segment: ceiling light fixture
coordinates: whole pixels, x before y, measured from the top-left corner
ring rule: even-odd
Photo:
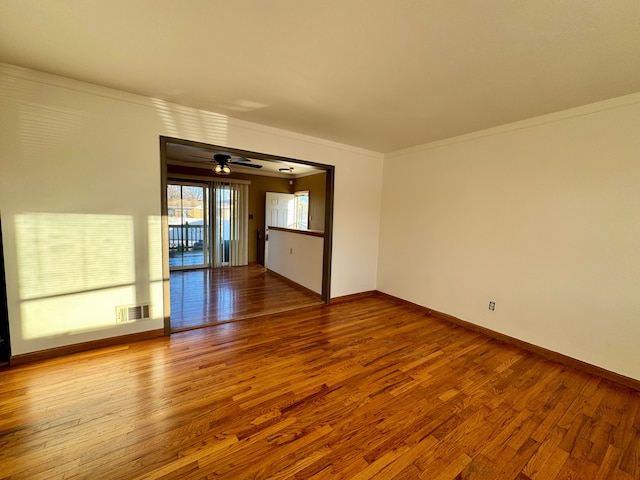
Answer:
[[[232,173],[231,164],[240,166],[242,170],[246,168],[260,169],[264,166],[258,163],[253,163],[251,159],[239,156],[232,156],[229,154],[220,152],[214,154],[212,161],[215,162],[213,169],[214,173],[218,175],[228,175]]]
[[[226,163],[222,164],[218,163],[220,164],[215,165],[213,169],[214,173],[218,174],[219,175],[228,175],[231,173],[231,169]]]

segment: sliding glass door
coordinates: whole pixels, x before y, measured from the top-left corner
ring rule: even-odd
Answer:
[[[169,233],[169,264],[171,269],[200,268],[209,265],[209,237],[208,187],[204,185],[181,183],[172,183],[167,185],[167,202]]]
[[[194,268],[248,265],[248,185],[232,182],[210,182],[205,184],[174,182],[167,185],[167,208],[169,231],[169,265],[172,270]]]

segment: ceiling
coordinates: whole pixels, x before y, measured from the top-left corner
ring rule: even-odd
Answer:
[[[0,0],[0,61],[228,115],[236,118],[364,148],[383,153],[640,91],[640,2],[636,0],[268,0]]]

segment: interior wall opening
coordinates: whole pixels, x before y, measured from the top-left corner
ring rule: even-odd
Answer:
[[[163,260],[165,311],[165,334],[193,327],[185,318],[203,315],[203,326],[271,313],[276,309],[289,309],[329,302],[330,294],[334,166],[168,137],[160,137],[162,210],[164,222]],[[294,198],[294,222],[282,228],[270,238],[268,232],[269,222],[266,211],[266,192],[286,192]],[[267,264],[265,252],[271,241],[274,253]],[[320,254],[307,254],[306,248],[315,248]],[[299,292],[284,291],[297,286]],[[237,210],[234,223],[232,209]]]

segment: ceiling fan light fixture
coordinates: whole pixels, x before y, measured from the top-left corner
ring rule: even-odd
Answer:
[[[218,174],[219,175],[229,175],[231,172],[231,168],[226,164],[222,164],[224,165],[216,164],[213,169],[214,173]]]

